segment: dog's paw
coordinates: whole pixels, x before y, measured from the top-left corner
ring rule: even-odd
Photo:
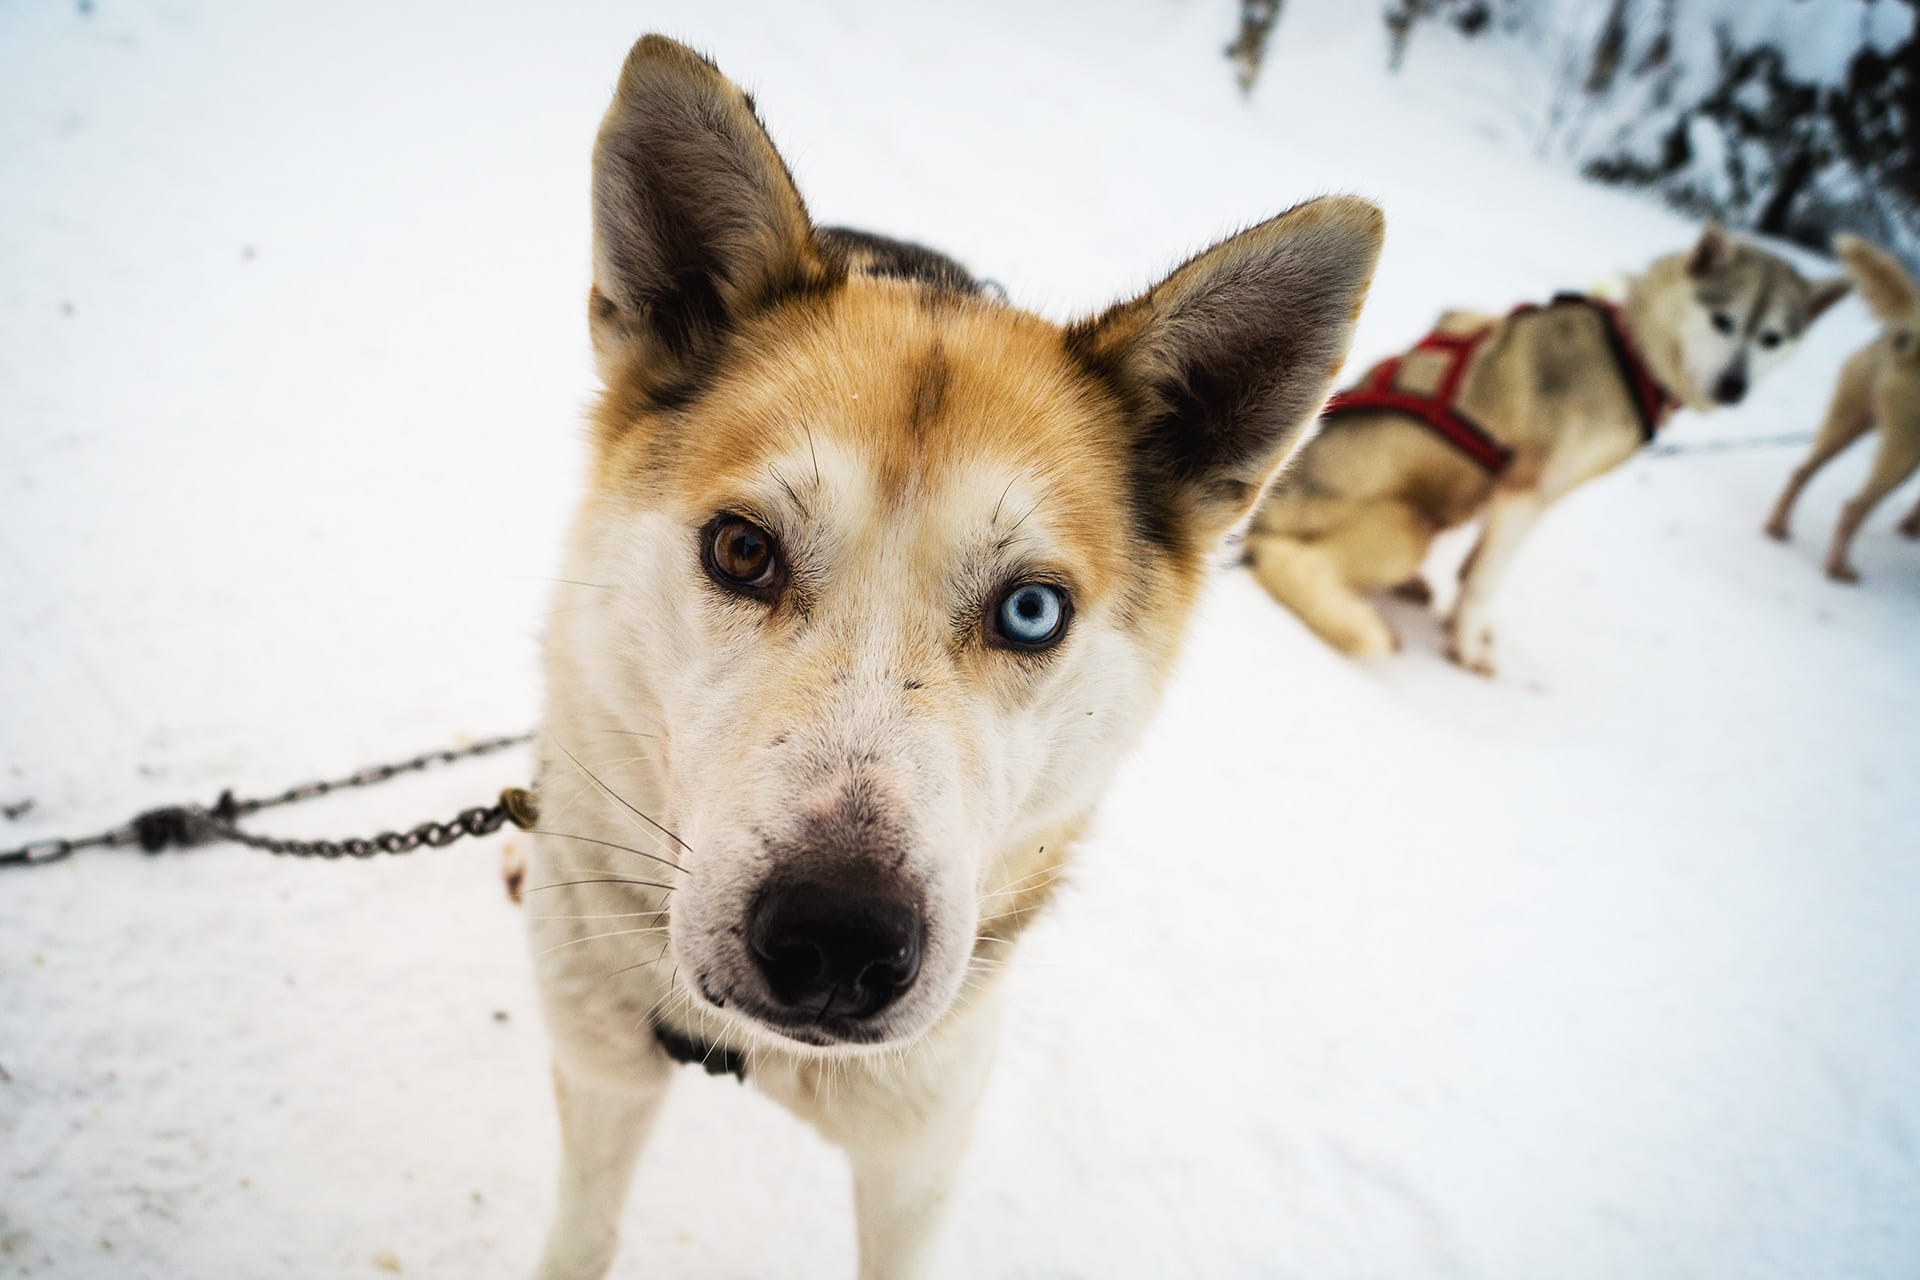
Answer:
[[[1840,561],[1829,561],[1826,567],[1826,574],[1828,578],[1837,583],[1849,585],[1857,584],[1860,580],[1859,572],[1851,565]]]
[[[1491,679],[1496,673],[1493,657],[1493,640],[1490,628],[1481,627],[1464,630],[1456,628],[1451,632],[1446,652],[1449,659],[1466,671]]]
[[[1778,516],[1769,520],[1763,527],[1763,533],[1772,540],[1784,543],[1790,540],[1790,530],[1786,521]]]
[[[1368,624],[1337,640],[1336,646],[1346,657],[1354,659],[1368,659],[1385,657],[1399,652],[1402,646],[1400,638],[1396,631],[1381,619],[1368,619]]]
[[[1911,540],[1920,540],[1920,508],[1916,510],[1901,521],[1897,528],[1898,535]]]

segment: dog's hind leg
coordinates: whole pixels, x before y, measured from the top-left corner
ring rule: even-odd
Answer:
[[[608,1270],[618,1245],[619,1222],[636,1161],[671,1081],[671,1064],[664,1054],[655,1054],[616,1086],[595,1077],[571,1072],[556,1059],[553,1070],[562,1141],[557,1210],[536,1275],[536,1280],[599,1280]]]
[[[1901,536],[1910,539],[1920,539],[1920,499],[1915,504],[1903,518],[1897,528]]]
[[[1872,427],[1871,366],[1857,357],[1843,367],[1833,397],[1809,455],[1790,475],[1763,528],[1767,536],[1783,542],[1789,538],[1792,509],[1804,488],[1818,471]]]
[[[1920,431],[1900,429],[1910,424],[1889,422],[1881,430],[1878,449],[1868,479],[1859,492],[1844,505],[1834,532],[1825,567],[1828,576],[1837,582],[1854,583],[1860,578],[1850,559],[1850,545],[1859,527],[1876,505],[1920,468]]]
[[[1288,608],[1329,645],[1350,657],[1373,657],[1393,652],[1398,640],[1376,608],[1344,578],[1338,558],[1322,542],[1256,533],[1248,537],[1247,559],[1255,577],[1276,600]]]

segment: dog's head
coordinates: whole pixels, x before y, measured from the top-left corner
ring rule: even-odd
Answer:
[[[595,465],[569,575],[612,589],[598,607],[556,621],[572,699],[632,734],[685,872],[670,900],[671,957],[691,998],[749,1033],[820,1047],[900,1042],[928,1028],[955,999],[980,938],[1042,896],[1062,839],[1087,812],[1152,705],[1208,561],[1301,436],[1335,377],[1380,246],[1382,219],[1370,204],[1336,197],[1305,204],[1196,256],[1140,297],[1065,329],[991,299],[942,258],[928,271],[818,232],[748,98],[699,55],[651,36],[631,52],[595,149],[592,338],[606,390],[595,413]]]
[[[1718,224],[1709,224],[1691,250],[1658,263],[1652,277],[1664,285],[1663,313],[1674,357],[1670,362],[1681,383],[1668,389],[1698,410],[1739,403],[1762,377],[1786,361],[1811,323],[1845,295],[1850,286],[1844,278],[1810,282],[1782,257],[1730,237]]]
[[[1859,236],[1843,233],[1835,237],[1834,248],[1858,287],[1862,300],[1877,319],[1882,322],[1894,358],[1909,365],[1920,362],[1920,288],[1898,259]]]

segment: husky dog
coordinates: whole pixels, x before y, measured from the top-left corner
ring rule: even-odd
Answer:
[[[1807,483],[1824,465],[1872,429],[1880,432],[1877,451],[1866,485],[1842,507],[1826,559],[1826,574],[1838,582],[1853,583],[1860,579],[1848,556],[1852,538],[1875,506],[1920,467],[1920,287],[1893,256],[1857,236],[1842,234],[1835,239],[1835,250],[1850,271],[1869,310],[1886,326],[1880,336],[1852,356],[1843,367],[1831,402],[1808,458],[1792,473],[1764,529],[1775,540],[1787,540],[1792,507]],[[1897,526],[1904,537],[1920,539],[1920,501]]]
[[[1483,532],[1465,567],[1450,627],[1449,655],[1468,669],[1490,676],[1494,667],[1489,605],[1496,584],[1542,512],[1569,491],[1629,460],[1674,406],[1703,410],[1740,402],[1756,380],[1786,360],[1807,326],[1846,293],[1845,279],[1811,284],[1780,257],[1735,240],[1711,224],[1689,251],[1659,259],[1630,283],[1621,307],[1578,297],[1500,317],[1454,312],[1418,350],[1374,372],[1397,379],[1389,394],[1414,410],[1381,407],[1383,396],[1358,394],[1354,411],[1337,413],[1303,446],[1254,518],[1246,556],[1260,582],[1330,644],[1351,656],[1385,655],[1398,639],[1365,593],[1393,588],[1423,602],[1430,595],[1420,572],[1432,540],[1442,531],[1483,516]],[[1461,438],[1450,438],[1419,417],[1441,398]]]
[[[687,47],[649,35],[628,56],[594,150],[591,338],[604,391],[592,413],[592,462],[547,646],[537,835],[523,874],[533,953],[552,1041],[563,1146],[558,1205],[539,1275],[597,1277],[610,1265],[630,1173],[679,1061],[741,1074],[847,1151],[853,1170],[861,1276],[893,1279],[919,1270],[959,1161],[996,1041],[995,973],[1061,873],[1075,837],[1155,703],[1208,565],[1314,417],[1341,363],[1380,248],[1380,211],[1349,197],[1310,201],[1202,252],[1139,297],[1065,328],[1011,307],[946,256],[879,237],[816,228],[748,96]]]

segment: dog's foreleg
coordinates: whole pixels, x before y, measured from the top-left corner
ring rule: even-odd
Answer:
[[[1483,531],[1462,581],[1461,590],[1450,625],[1448,656],[1466,669],[1482,675],[1493,675],[1492,638],[1489,614],[1492,595],[1519,548],[1545,509],[1546,501],[1538,489],[1496,488],[1488,507]]]
[[[543,1256],[535,1274],[536,1280],[599,1280],[611,1265],[618,1243],[619,1222],[637,1159],[672,1079],[669,1061],[661,1054],[657,1061],[647,1060],[637,1066],[635,1078],[612,1084],[593,1076],[570,1072],[557,1058],[553,1068],[562,1139],[557,1208]]]
[[[923,1273],[944,1218],[971,1125],[970,1107],[966,1116],[949,1118],[927,1126],[911,1141],[868,1149],[850,1148],[848,1153],[853,1172],[858,1239],[860,1280],[905,1280]]]
[[[759,1076],[760,1087],[818,1129],[827,1140],[845,1151],[852,1169],[861,1280],[908,1280],[922,1274],[932,1253],[971,1132],[975,1110],[988,1077],[999,1036],[999,993],[993,985],[978,988],[958,1017],[898,1057],[833,1065],[830,1089],[802,1071],[788,1074],[772,1068]]]

